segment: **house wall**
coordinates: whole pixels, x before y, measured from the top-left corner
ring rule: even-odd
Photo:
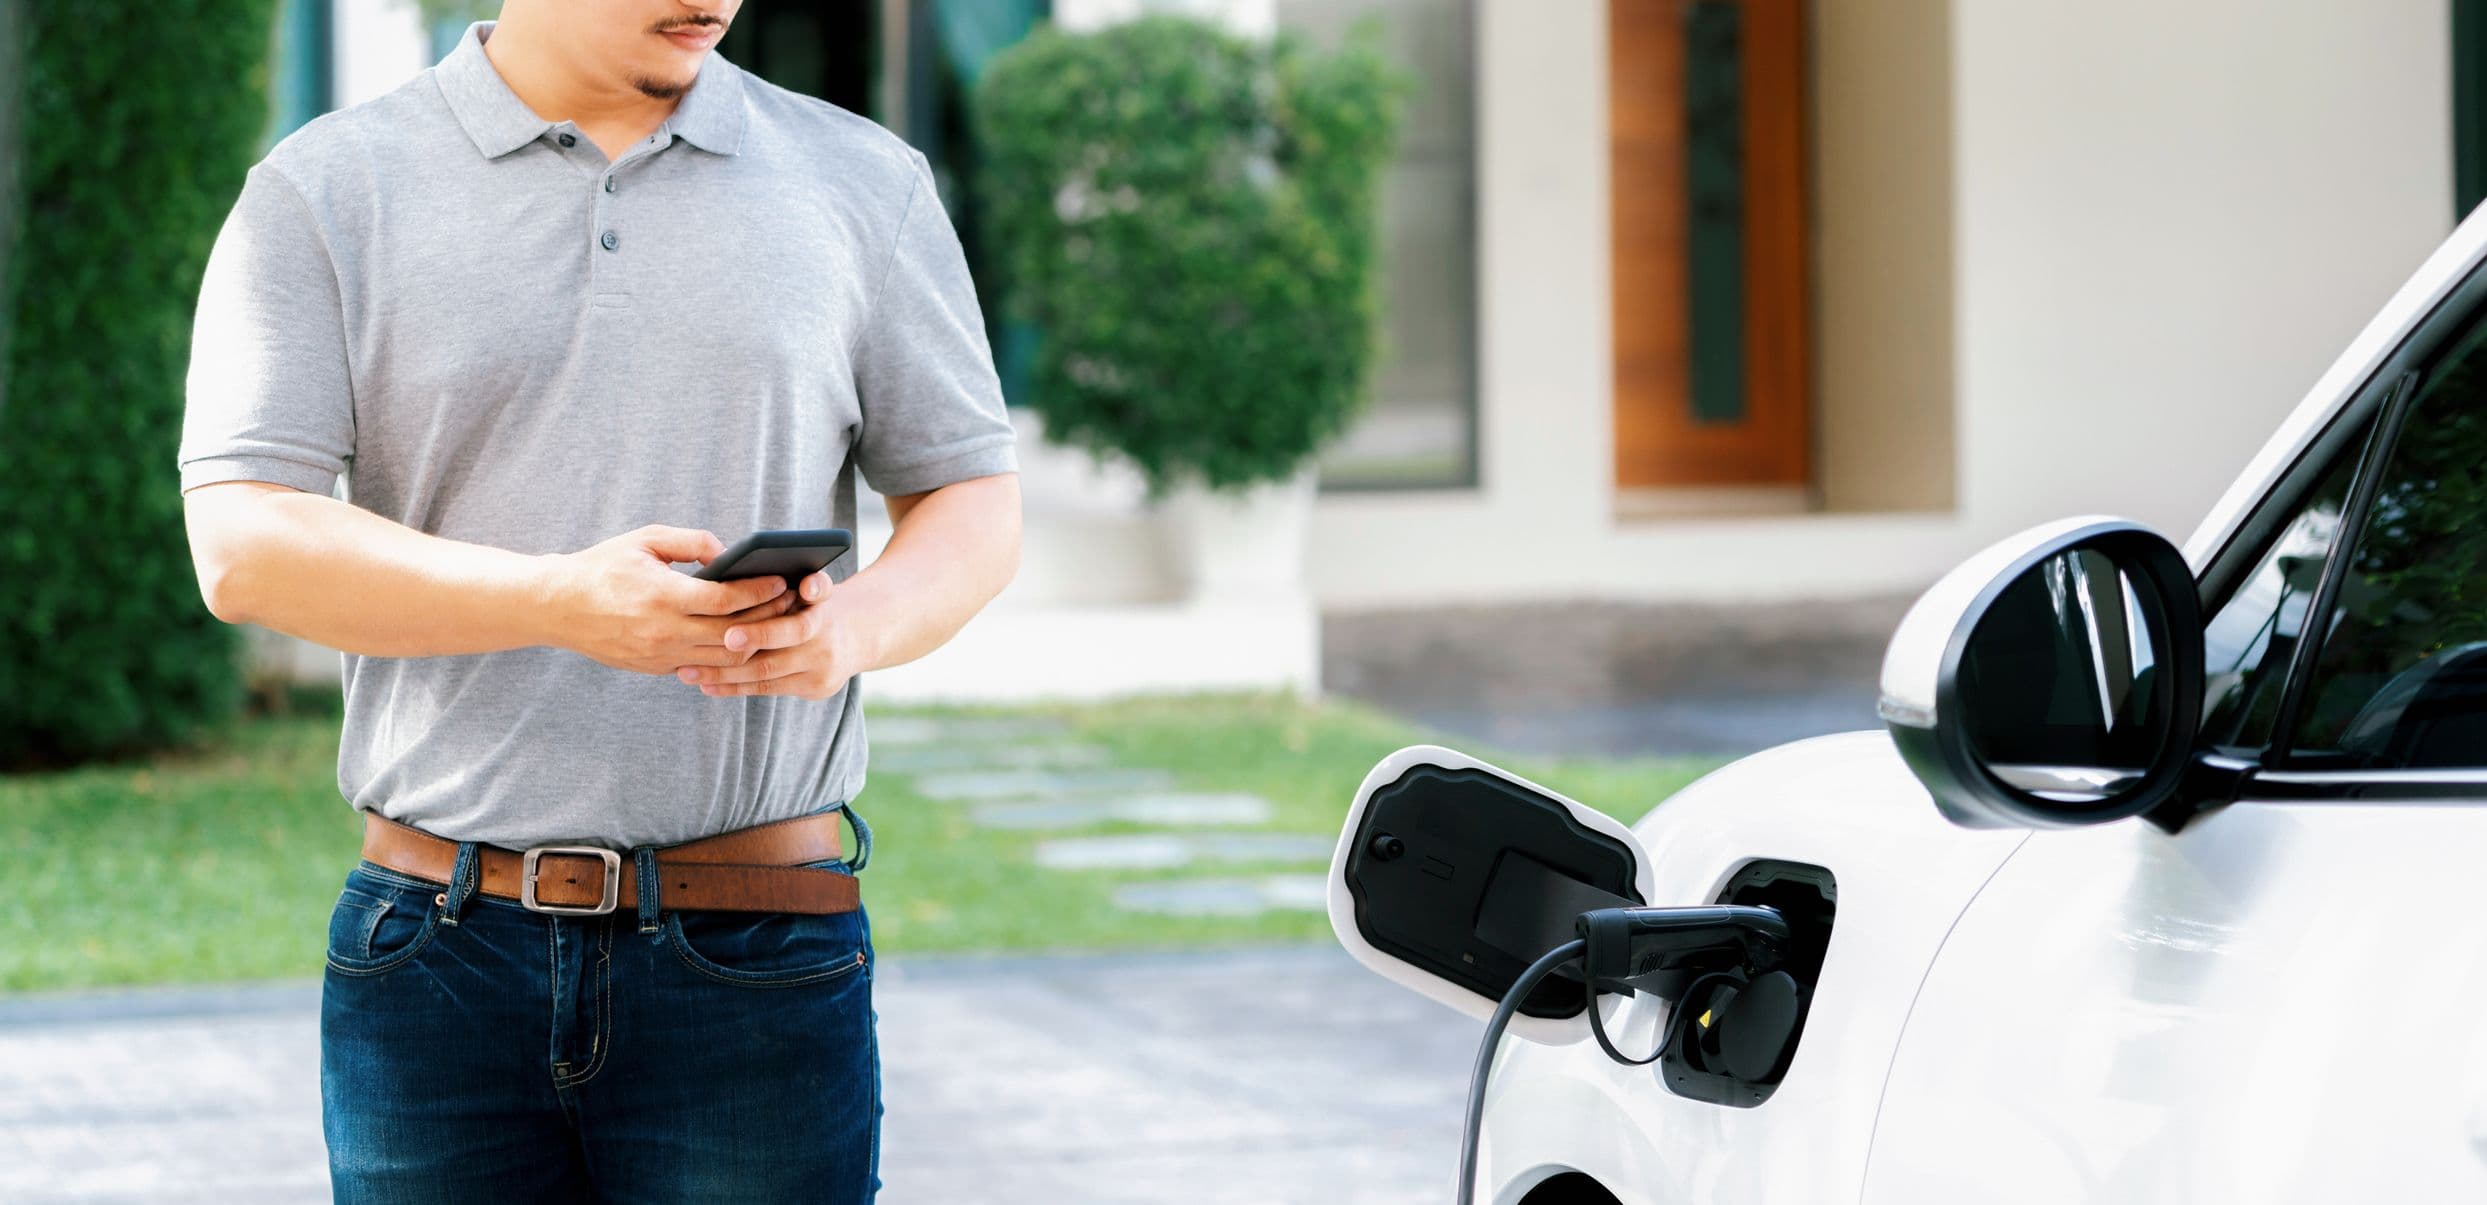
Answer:
[[[1614,506],[1605,11],[1595,0],[1526,5],[1478,4],[1480,484],[1477,490],[1331,495],[1321,501],[1312,533],[1310,581],[1325,607],[1397,606],[1535,598],[1710,599],[1828,597],[1913,590],[1950,563],[1967,543],[1958,518],[1949,512],[1812,514],[1617,519]],[[1887,299],[1824,280],[1825,338],[1848,338],[1850,306],[1889,304]],[[1902,159],[1848,161],[1830,183],[1840,190],[1873,189],[1906,177]],[[1941,70],[1938,44],[1917,48],[1918,62]]]
[[[1821,508],[1831,512],[1948,511],[1955,505],[1953,237],[1950,18],[1948,0],[1878,0],[1870,5],[1818,0],[1809,9],[1812,54],[1810,97],[1817,334],[1816,457]]]
[[[2218,0],[2176,7],[2125,0],[2061,10],[1920,0],[1874,6],[1874,22],[1817,4],[1813,69],[1823,492],[1832,509],[1805,515],[1617,520],[1613,513],[1604,10],[1597,0],[1478,6],[1481,487],[1477,491],[1325,496],[1314,524],[1310,581],[1324,606],[1346,608],[1525,598],[1754,599],[1871,595],[1919,588],[1981,544],[2036,521],[2092,509],[2132,515],[2180,538],[2334,354],[2451,225],[2447,16],[2442,0],[2351,6]]]
[[[2448,17],[2443,0],[2347,5],[2216,0],[2173,6],[2118,0],[2070,9],[1910,0],[1813,4],[1812,96],[1820,511],[1807,514],[1619,519],[1614,504],[1603,0],[1476,4],[1480,483],[1478,489],[1330,494],[1317,505],[1307,572],[1313,595],[1328,608],[1559,598],[1691,600],[1847,597],[1915,590],[1982,543],[2028,523],[2088,509],[2130,514],[2181,536],[2320,369],[2451,224]],[[429,48],[412,6],[393,0],[337,0],[338,103],[376,96],[428,63]],[[1057,14],[1077,25],[1125,16],[1137,0],[1059,0]],[[1263,0],[1194,4],[1248,27],[1267,16]],[[1063,490],[1031,479],[1031,501]]]
[[[1958,360],[1963,501],[1982,523],[2003,529],[2090,509],[2139,517],[2180,540],[2321,372],[2452,226],[2449,15],[2443,0],[2366,3],[2104,0],[2079,6],[1960,4],[1955,9]]]
[[[342,108],[386,94],[432,63],[428,36],[413,0],[334,0],[333,34],[335,107]]]

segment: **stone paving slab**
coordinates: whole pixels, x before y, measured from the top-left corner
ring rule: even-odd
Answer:
[[[1028,830],[1075,828],[1110,821],[1171,826],[1251,826],[1270,822],[1275,809],[1266,799],[1244,794],[1180,794],[1170,793],[1127,797],[1118,799],[1006,801],[979,805],[970,812],[972,822],[983,827]]]
[[[1111,763],[1110,752],[1103,747],[1065,742],[1013,744],[905,745],[871,752],[869,766],[872,771],[907,774],[981,770],[1062,770],[1103,768]]]
[[[1335,837],[1279,833],[1143,833],[1040,840],[1032,854],[1037,865],[1050,869],[1075,870],[1110,869],[1172,869],[1198,862],[1327,862],[1335,850]]]
[[[1208,878],[1136,883],[1117,888],[1111,897],[1116,906],[1128,910],[1176,915],[1220,915],[1243,916],[1274,910],[1323,910],[1326,906],[1327,876],[1319,874],[1265,876],[1260,878]]]
[[[1012,799],[1065,799],[1167,789],[1173,785],[1173,776],[1165,770],[1150,768],[1102,768],[1064,771],[1025,770],[969,771],[922,775],[914,783],[920,793],[934,799],[965,801]]]
[[[885,1084],[884,1203],[1204,1202],[1210,1205],[1311,1202],[1438,1202],[1449,1197],[1466,1070],[1479,1027],[1365,972],[1332,946],[1115,956],[893,959],[875,973]],[[328,1199],[318,1108],[317,983],[0,998],[0,1199],[11,1202],[320,1201]]]
[[[1058,737],[1068,733],[1068,726],[1059,720],[1045,717],[945,717],[877,714],[867,718],[867,737],[875,748],[902,746],[1023,743]]]

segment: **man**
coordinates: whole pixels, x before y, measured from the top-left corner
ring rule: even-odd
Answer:
[[[1015,572],[1020,524],[1014,449],[960,247],[921,156],[869,121],[754,79],[710,51],[739,0],[509,0],[440,63],[385,97],[312,121],[255,166],[213,250],[200,295],[179,470],[199,582],[212,611],[341,649],[345,703],[338,784],[365,821],[365,845],[330,917],[322,1021],[324,1123],[337,1199],[869,1200],[877,1190],[879,1100],[868,924],[855,890],[871,836],[850,805],[864,781],[864,728],[853,677],[938,648]],[[855,474],[887,497],[894,536],[870,568],[712,584],[683,571],[751,530],[853,526]],[[857,834],[851,865],[838,839],[843,815]]]

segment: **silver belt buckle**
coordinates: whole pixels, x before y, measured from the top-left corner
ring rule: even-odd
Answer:
[[[600,847],[580,845],[542,845],[523,850],[520,901],[524,907],[542,913],[562,915],[601,915],[615,911],[618,900],[619,871],[621,860],[618,852]],[[540,903],[537,898],[538,862],[544,854],[565,854],[597,857],[603,864],[603,881],[600,901],[594,906],[555,905]]]

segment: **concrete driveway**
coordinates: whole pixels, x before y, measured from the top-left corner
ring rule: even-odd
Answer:
[[[1316,946],[1147,955],[891,959],[875,983],[886,1084],[882,1167],[885,1202],[1439,1202],[1450,1195],[1467,1067],[1480,1026],[1365,973],[1333,947]],[[317,982],[0,998],[0,1201],[326,1201],[328,1197],[318,1103]]]

